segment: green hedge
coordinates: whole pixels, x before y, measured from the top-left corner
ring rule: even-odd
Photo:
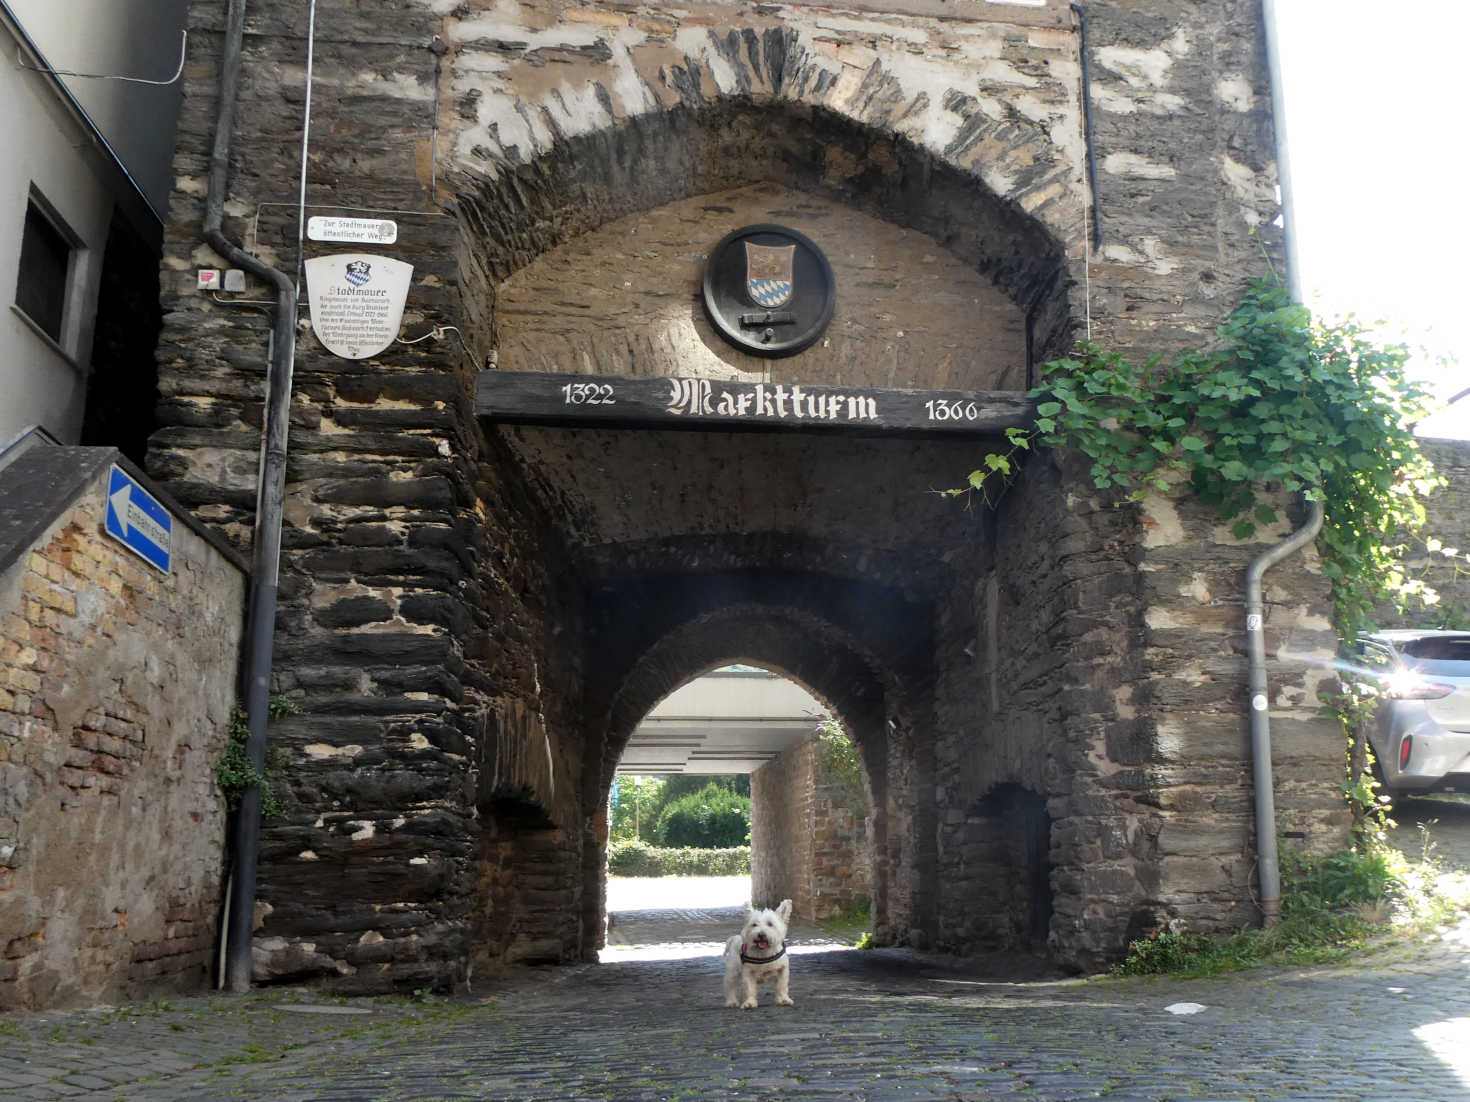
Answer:
[[[721,786],[716,782],[712,782],[699,791],[682,796],[667,804],[659,815],[655,830],[656,840],[666,848],[687,847],[708,848],[737,847],[750,843],[750,799]]]
[[[609,869],[613,876],[727,876],[749,874],[751,854],[750,846],[715,849],[681,848],[658,848],[636,840],[609,844]]]

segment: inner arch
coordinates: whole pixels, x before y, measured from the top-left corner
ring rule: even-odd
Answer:
[[[1000,391],[1027,389],[1027,322],[1026,313],[985,277],[924,234],[882,220],[849,205],[773,183],[758,183],[693,197],[617,219],[542,256],[503,282],[497,306],[500,370],[756,379],[807,384]],[[726,232],[745,225],[778,223],[818,242],[832,268],[840,305],[822,338],[798,357],[773,359],[738,350],[717,333],[699,304],[704,255]]]
[[[588,134],[561,137],[531,161],[460,178],[461,273],[469,347],[501,369],[661,376],[791,372],[793,381],[837,382],[851,369],[868,385],[1025,390],[1037,363],[1069,349],[1075,328],[1067,247],[1081,229],[1080,212],[1022,206],[1033,182],[1062,170],[1043,135],[1015,130],[984,169],[953,162],[889,129],[801,101],[728,98],[661,109]],[[580,761],[581,951],[602,945],[607,801],[618,763],[636,726],[657,702],[691,677],[718,664],[745,661],[790,676],[831,704],[862,755],[871,802],[873,937],[931,947],[942,940],[938,794],[941,745],[956,720],[936,709],[940,661],[965,650],[986,524],[933,493],[964,479],[984,441],[710,433],[486,425],[556,529],[576,610],[568,667],[576,670]],[[865,268],[848,258],[850,284],[831,329],[836,353],[809,350],[777,365],[733,354],[698,329],[697,276],[706,246],[758,210],[762,219],[827,221],[835,254],[871,242]],[[866,272],[933,269],[970,299],[930,332],[922,356],[888,355],[881,346],[903,328],[897,319],[876,317],[898,300],[893,287],[857,292]],[[667,320],[683,312],[685,329],[673,340]]]
[[[1070,346],[1075,322],[1068,301],[1070,279],[1065,246],[1050,226],[1063,225],[1068,239],[1082,232],[1082,211],[1047,209],[1045,223],[1011,195],[998,195],[971,169],[958,167],[903,136],[820,107],[796,102],[731,99],[640,115],[614,127],[563,139],[532,161],[486,175],[463,174],[457,199],[467,260],[463,290],[479,322],[469,334],[482,358],[498,347],[499,285],[513,274],[562,245],[621,218],[689,199],[758,184],[778,185],[811,198],[847,206],[870,217],[921,234],[990,283],[1023,313],[1033,363],[1065,353]],[[1040,131],[1007,133],[994,147],[992,168],[1018,192],[1029,182],[1059,171],[1055,151]]]

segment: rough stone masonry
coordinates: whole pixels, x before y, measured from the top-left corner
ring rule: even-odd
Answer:
[[[1071,455],[1037,455],[994,512],[936,496],[975,467],[985,440],[504,427],[474,416],[478,372],[532,370],[817,385],[1021,391],[1081,337],[1144,359],[1204,339],[1278,250],[1270,115],[1259,8],[1253,0],[1102,0],[1086,4],[1090,90],[1073,6],[974,0],[859,0],[853,3],[585,3],[544,0],[321,0],[316,10],[304,211],[299,211],[308,6],[250,0],[225,231],[278,269],[296,271],[299,213],[393,219],[397,242],[373,247],[305,241],[305,256],[372,251],[413,265],[402,340],[362,361],[328,354],[302,321],[295,370],[275,686],[301,709],[271,732],[290,759],[285,817],[265,825],[256,975],[364,991],[452,984],[507,962],[589,959],[601,944],[607,792],[622,745],[646,710],[688,677],[735,660],[791,675],[831,705],[861,748],[873,810],[870,880],[876,940],[961,951],[1038,939],[1057,962],[1085,970],[1115,959],[1129,938],[1176,917],[1207,931],[1255,920],[1244,659],[1234,651],[1246,562],[1286,533],[1285,523],[1242,545],[1184,495],[1117,508]],[[161,428],[149,445],[150,472],[243,548],[250,538],[269,321],[260,286],[218,301],[193,291],[195,267],[220,265],[200,234],[217,100],[225,0],[196,0],[165,258]],[[1268,575],[1269,627],[1307,660],[1271,665],[1279,824],[1317,850],[1343,841],[1336,734],[1314,712],[1331,644],[1324,583],[1309,551]],[[734,350],[712,331],[697,298],[706,251],[733,228],[768,220],[806,233],[831,259],[839,302],[827,335],[804,353],[772,361]]]

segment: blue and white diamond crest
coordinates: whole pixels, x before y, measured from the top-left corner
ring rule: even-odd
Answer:
[[[756,304],[768,308],[772,308],[782,305],[792,296],[792,281],[761,279],[762,280],[748,280],[747,287],[751,297]]]

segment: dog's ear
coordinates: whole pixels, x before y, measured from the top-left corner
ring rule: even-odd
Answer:
[[[744,905],[744,909],[747,919],[756,912],[752,905],[751,901],[747,900]]]
[[[777,914],[783,922],[789,921],[792,909],[792,901],[789,899],[785,899],[779,905],[777,909]]]

